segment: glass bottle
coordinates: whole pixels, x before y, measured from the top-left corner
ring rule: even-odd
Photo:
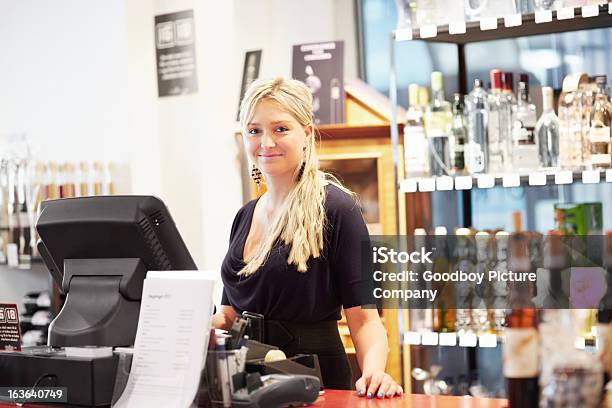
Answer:
[[[493,326],[493,330],[499,333],[503,331],[506,321],[505,310],[507,307],[508,286],[505,281],[497,280],[492,283],[493,309],[493,317],[492,322]],[[499,272],[500,274],[508,271],[507,256],[509,233],[503,230],[497,232],[495,235],[496,261],[495,265],[493,269]]]
[[[508,93],[502,90],[502,72],[496,69],[491,71],[490,75],[491,79],[491,91],[489,94],[488,106],[489,104],[488,133],[489,160],[488,171],[491,173],[502,173],[506,171],[506,167],[510,160],[508,143],[511,120],[511,104],[512,100]]]
[[[492,326],[489,317],[488,310],[493,304],[493,290],[487,279],[483,279],[483,283],[475,285],[475,295],[472,314],[474,323],[474,328],[477,332],[484,333],[491,332]],[[475,234],[476,254],[476,260],[475,269],[476,273],[486,276],[493,268],[494,264],[491,260],[490,247],[490,236],[488,232],[482,231]]]
[[[410,330],[418,332],[431,332],[434,327],[434,323],[433,312],[431,308],[421,307],[412,308],[411,306],[409,313],[410,319]],[[423,273],[426,269],[426,265],[422,262],[412,263],[411,270],[416,273],[419,278],[418,282],[410,282],[412,288],[417,287],[420,289],[430,289],[430,283],[426,282],[422,279]],[[414,250],[419,251],[423,248],[427,248],[427,234],[424,228],[416,228],[414,231]]]
[[[531,301],[533,294],[533,282],[520,282],[514,281],[512,285],[510,295],[510,309],[506,316],[507,326],[505,333],[503,368],[506,384],[508,403],[509,408],[537,408],[539,400],[539,388],[538,384],[539,370],[539,361],[538,357],[539,343],[537,310]],[[528,241],[522,233],[511,235],[509,243],[509,269],[517,273],[530,272]]]
[[[410,0],[396,0],[397,17],[398,17],[397,23],[396,30],[412,30],[412,24]]]
[[[468,133],[468,138],[467,147],[465,154],[466,168],[470,174],[482,173],[487,171],[488,159],[487,133],[488,129],[488,114],[489,106],[487,100],[487,92],[483,89],[481,80],[476,79],[474,83],[474,88],[467,97],[466,102]]]
[[[431,75],[432,100],[428,107],[425,117],[425,122],[426,134],[428,139],[430,152],[430,173],[433,177],[451,173],[451,165],[449,145],[449,136],[451,132],[452,122],[452,117],[451,104],[444,99],[443,74],[438,71],[434,71]]]
[[[520,170],[527,171],[538,167],[538,150],[535,141],[534,132],[537,121],[537,117],[535,105],[531,103],[529,95],[528,78],[526,74],[521,74],[518,93],[519,97],[517,103],[513,108],[513,126],[512,130],[513,148],[513,168]]]
[[[438,295],[433,304],[434,310],[434,330],[437,332],[455,332],[456,316],[454,308],[454,286],[452,282],[435,282],[431,287],[438,290]],[[440,226],[435,228],[434,234],[435,236],[435,247],[432,271],[435,273],[448,273],[450,270],[449,256],[447,242],[448,237],[446,228]]]
[[[467,281],[459,281],[461,282],[451,283],[455,286],[456,310],[456,328],[459,335],[469,332],[472,332],[473,320],[472,300],[474,295],[474,286],[473,282]],[[455,264],[453,266],[452,271],[463,271],[467,273],[473,273],[475,270],[475,263],[473,257],[473,246],[471,242],[471,231],[467,228],[458,228],[455,233],[456,237],[456,243],[454,253]]]
[[[590,126],[589,137],[590,141],[591,165],[594,168],[609,168],[612,162],[611,150],[611,135],[610,130],[612,127],[612,107],[606,91],[607,79],[605,75],[596,76],[596,82],[598,89],[590,115]]]
[[[570,170],[579,170],[583,165],[583,119],[582,96],[579,90],[589,80],[585,74],[572,74],[564,77],[562,92],[559,98],[559,103],[558,112],[560,127],[559,150],[559,164],[562,168]]]
[[[559,120],[553,108],[553,89],[550,87],[542,87],[542,101],[543,111],[535,127],[535,137],[538,148],[538,155],[540,167],[547,169],[556,169],[559,165],[559,136],[560,138]]]
[[[415,84],[409,84],[409,107],[406,116],[406,122],[404,128],[404,147],[405,175],[407,178],[414,177],[423,177],[429,174],[428,148],[424,125],[423,111],[419,104],[419,85]]]
[[[453,122],[451,132],[450,144],[452,168],[454,173],[463,173],[465,169],[465,159],[464,155],[465,151],[465,145],[467,141],[467,131],[465,123],[463,95],[455,93],[453,103]]]

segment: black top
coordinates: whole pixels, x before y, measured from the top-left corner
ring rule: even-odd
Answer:
[[[310,258],[307,262],[307,273],[297,272],[297,265],[289,265],[287,261],[290,247],[277,243],[271,251],[267,260],[253,275],[247,277],[236,275],[245,264],[243,260],[244,247],[250,228],[257,199],[250,201],[238,211],[232,226],[229,249],[223,262],[221,272],[224,285],[222,305],[231,305],[239,315],[244,311],[263,314],[266,319],[307,323],[340,319],[340,307],[349,308],[363,304],[361,292],[361,267],[362,245],[369,247],[369,235],[359,207],[352,197],[334,185],[327,185],[325,202],[327,225],[324,235],[324,247],[320,258]]]

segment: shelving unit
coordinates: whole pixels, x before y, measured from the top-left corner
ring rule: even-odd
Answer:
[[[457,23],[441,26],[428,26],[412,30],[397,30],[390,33],[390,72],[389,81],[391,106],[390,111],[395,112],[397,108],[396,46],[398,42],[416,40],[439,43],[448,43],[456,45],[458,60],[458,92],[468,94],[468,79],[464,48],[469,43],[601,28],[612,27],[612,3],[596,6],[589,6],[573,9],[564,9],[553,12],[509,16],[477,22]],[[577,183],[601,185],[612,182],[612,170],[560,171],[533,171],[525,173],[514,172],[501,175],[465,175],[403,179],[400,153],[401,135],[396,118],[391,116],[391,143],[393,147],[394,176],[397,190],[396,214],[406,214],[406,208],[415,212],[429,202],[429,194],[438,191],[459,191],[463,213],[463,228],[472,226],[471,190],[499,187],[511,188],[528,186],[569,185]],[[408,312],[398,313],[399,319],[400,339],[403,367],[402,377],[406,390],[411,388],[411,347],[418,347],[422,356],[430,353],[424,349],[438,347],[438,356],[445,349],[466,348],[478,353],[494,349],[503,344],[503,335],[466,336],[455,333],[420,333],[408,331]],[[396,220],[396,230],[403,234],[410,234],[414,225],[406,226],[399,216]],[[473,353],[468,359],[471,365],[475,365],[475,357]]]

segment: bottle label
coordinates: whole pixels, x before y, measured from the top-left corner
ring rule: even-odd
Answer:
[[[468,171],[471,173],[476,173],[484,171],[484,153],[479,143],[473,142],[469,142],[468,145],[466,155]]]
[[[589,132],[589,136],[591,143],[606,143],[610,142],[611,136],[610,131],[610,127],[591,127]]]
[[[534,328],[507,328],[505,331],[505,343],[503,349],[503,370],[505,378],[532,378],[537,376],[539,369],[538,346],[538,331]]]

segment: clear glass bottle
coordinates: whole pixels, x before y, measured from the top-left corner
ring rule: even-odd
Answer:
[[[456,325],[456,315],[454,307],[455,294],[453,282],[436,282],[432,284],[432,289],[438,290],[438,294],[436,299],[433,303],[434,311],[434,330],[437,332],[454,332]],[[435,247],[432,271],[435,273],[448,273],[450,270],[450,265],[447,241],[448,241],[447,228],[439,226],[435,228]]]
[[[527,74],[521,74],[518,92],[519,97],[517,103],[513,108],[513,126],[512,130],[513,146],[513,167],[520,171],[527,171],[538,167],[538,150],[535,141],[534,132],[537,121],[536,107],[530,100]]]
[[[612,107],[606,91],[607,79],[605,75],[596,76],[596,82],[598,89],[591,111],[590,118],[590,129],[589,134],[591,153],[590,158],[592,168],[609,168],[612,162],[611,149],[611,135],[610,131],[612,127]]]
[[[396,0],[397,17],[398,17],[397,23],[396,30],[412,30],[412,22],[411,5],[410,7],[411,1],[409,0]]]
[[[442,73],[438,71],[434,71],[431,75],[432,100],[428,107],[425,117],[425,125],[429,146],[430,156],[429,160],[430,164],[430,173],[433,177],[451,173],[451,165],[449,143],[449,135],[451,134],[452,120],[452,115],[451,104],[444,97],[443,77]]]
[[[472,305],[473,309],[472,313],[475,331],[481,333],[487,333],[492,331],[492,325],[489,319],[488,308],[493,305],[493,291],[491,286],[487,279],[483,279],[483,283],[476,284],[474,292],[475,296]],[[476,261],[475,268],[476,273],[487,275],[494,265],[491,261],[490,246],[490,233],[483,231],[479,231],[475,236]]]
[[[412,308],[412,306],[409,311],[410,320],[409,321],[411,331],[422,332],[429,332],[433,331],[434,325],[433,311],[431,308],[421,307]],[[421,262],[416,262],[411,265],[411,270],[416,273],[419,278],[418,282],[410,282],[410,288],[427,289],[431,289],[431,282],[426,282],[422,279],[423,273],[427,268],[426,264]],[[424,228],[415,228],[414,233],[414,245],[415,251],[419,251],[423,248],[427,248],[427,234]]]
[[[535,127],[535,137],[538,148],[538,155],[540,167],[546,169],[557,169],[559,165],[559,139],[560,133],[559,124],[559,120],[553,108],[553,89],[550,87],[542,87],[542,101],[543,111]]]
[[[429,143],[429,162],[430,174],[433,176],[440,176],[446,174],[451,174],[451,170],[450,149],[448,141],[453,121],[453,115],[451,111],[451,104],[444,99],[444,80],[441,72],[435,71],[431,73],[431,86],[432,98],[425,114],[425,130],[427,134],[427,139]]]
[[[456,306],[456,328],[459,335],[473,331],[473,316],[472,302],[474,295],[474,283],[467,280],[463,280],[458,282],[448,282],[456,288],[455,292]],[[455,233],[456,237],[456,243],[454,251],[454,256],[455,262],[451,271],[463,271],[467,273],[471,273],[475,272],[474,252],[471,240],[471,231],[467,228],[458,228]]]
[[[563,0],[534,0],[534,7],[535,11],[541,11],[556,10],[562,7],[563,5]]]
[[[465,145],[467,141],[467,131],[465,121],[463,96],[459,93],[455,93],[453,103],[453,122],[451,132],[450,145],[452,169],[455,174],[464,172],[465,168]]]
[[[427,26],[428,25],[437,25],[437,13],[436,0],[416,0],[416,7],[415,12],[417,27]]]
[[[489,157],[489,162],[488,171],[491,173],[504,173],[509,168],[510,156],[509,143],[510,137],[512,106],[513,98],[512,93],[502,90],[502,72],[499,70],[492,70],[490,75],[491,77],[491,90],[488,101],[489,109],[488,127]]]
[[[497,280],[492,283],[493,309],[493,317],[492,322],[494,331],[500,333],[503,331],[505,324],[505,309],[507,308],[508,286],[507,282],[499,280]],[[508,271],[507,254],[508,248],[509,232],[501,230],[495,234],[496,262],[493,270],[497,270],[500,274]]]
[[[489,107],[487,99],[487,93],[482,86],[482,80],[476,79],[474,83],[474,87],[466,99],[468,138],[467,147],[465,153],[465,158],[467,171],[472,174],[487,172],[488,158],[487,134],[488,130],[488,113]]]
[[[419,104],[419,85],[415,84],[409,84],[409,107],[406,116],[406,122],[404,128],[404,149],[405,177],[409,178],[414,177],[426,177],[429,173],[429,167],[428,142],[425,134],[423,110]]]
[[[562,168],[570,170],[580,170],[583,166],[583,102],[580,90],[588,80],[585,74],[572,74],[564,77],[562,92],[559,98],[559,102],[558,113],[560,125],[559,152],[559,164]]]

